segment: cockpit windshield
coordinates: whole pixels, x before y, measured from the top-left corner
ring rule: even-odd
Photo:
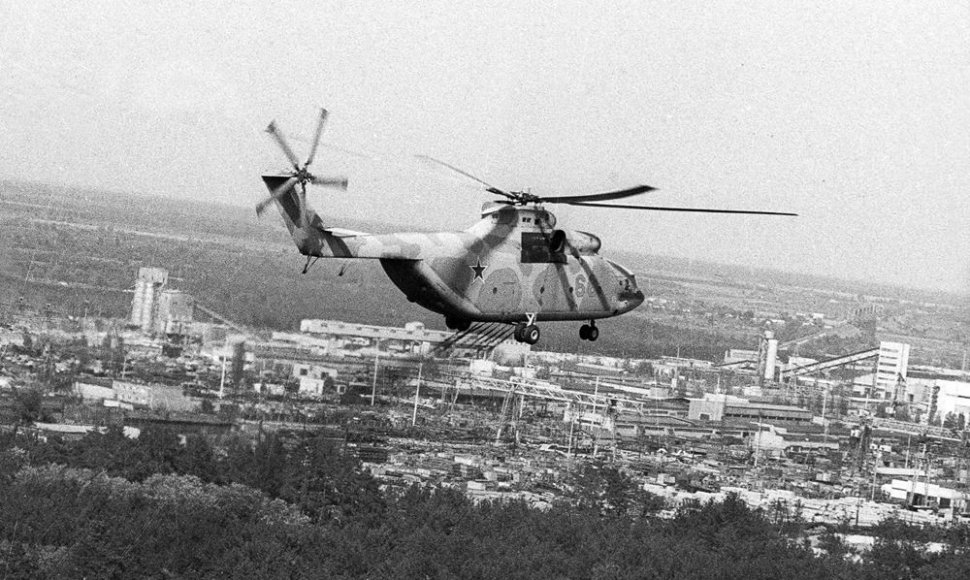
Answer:
[[[630,280],[635,284],[636,282],[635,274],[627,268],[617,263],[610,260],[606,261],[620,274],[626,278]]]
[[[635,300],[642,301],[643,296],[638,287],[634,273],[625,267],[612,261],[606,260],[612,269],[614,275],[620,288],[619,295],[620,299]]]

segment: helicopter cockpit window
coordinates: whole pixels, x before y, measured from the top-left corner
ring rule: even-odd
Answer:
[[[536,213],[535,222],[538,225],[553,228],[556,226],[557,221],[554,215],[548,212],[544,211],[540,211]]]
[[[562,250],[562,244],[556,244],[555,235],[551,233],[535,232],[522,232],[521,245],[521,263],[564,263],[568,260]]]

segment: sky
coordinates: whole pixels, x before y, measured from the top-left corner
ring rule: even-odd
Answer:
[[[314,168],[319,175],[347,175],[348,192],[315,188],[310,201],[331,226],[350,216],[416,228],[465,229],[478,219],[481,204],[491,198],[482,187],[414,155],[434,156],[505,190],[528,190],[539,195],[593,193],[645,183],[658,189],[631,203],[798,212],[797,218],[639,212],[556,206],[560,226],[600,234],[606,253],[618,249],[970,294],[970,6],[967,2],[522,2],[510,1],[336,2],[178,1],[89,3],[3,0],[0,5],[0,177],[253,206],[265,193],[258,175],[286,168],[285,157],[262,130],[275,118],[301,157],[307,153],[319,106],[331,112]]]

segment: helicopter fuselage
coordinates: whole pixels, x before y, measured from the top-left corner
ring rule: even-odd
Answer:
[[[483,220],[468,230],[454,234],[416,234],[406,242],[421,248],[420,258],[412,260],[381,259],[382,266],[394,284],[411,300],[452,320],[500,322],[522,322],[532,315],[536,321],[589,320],[616,316],[634,309],[644,300],[632,273],[596,254],[599,240],[588,234],[554,229],[555,217],[540,207],[499,206],[483,215]],[[568,244],[567,239],[588,241],[587,247]],[[383,237],[382,242],[393,244],[397,236]]]

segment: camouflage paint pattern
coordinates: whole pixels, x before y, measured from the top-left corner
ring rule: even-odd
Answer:
[[[449,233],[405,233],[374,235],[326,227],[318,214],[307,206],[300,191],[293,189],[278,199],[276,204],[296,245],[304,255],[325,258],[377,259],[393,282],[412,302],[456,320],[491,322],[522,322],[533,314],[536,320],[590,320],[620,315],[640,306],[644,297],[630,271],[598,255],[599,241],[594,236],[580,232],[565,232],[567,242],[557,251],[549,250],[554,245],[555,217],[541,206],[516,206],[497,204],[485,210],[480,221],[465,231]],[[286,176],[264,176],[263,180],[271,191],[287,180]],[[541,246],[523,249],[523,245],[536,243]]]

